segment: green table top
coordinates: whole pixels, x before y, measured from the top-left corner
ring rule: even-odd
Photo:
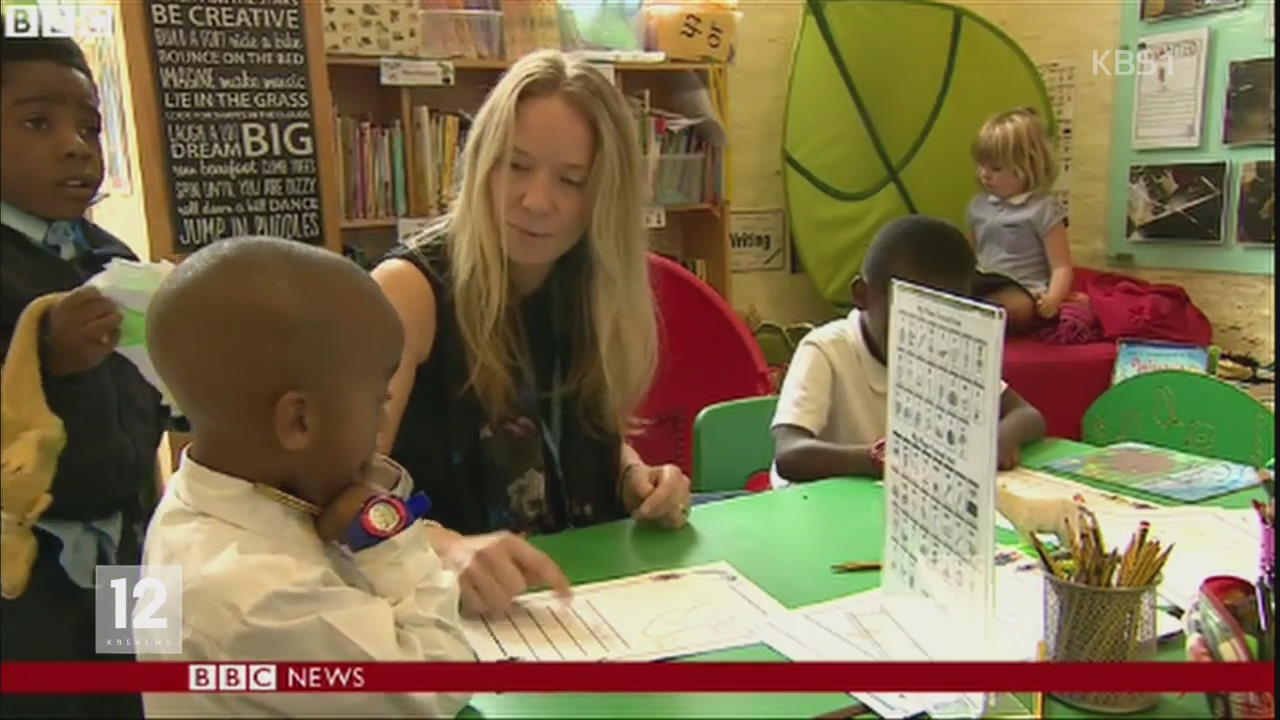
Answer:
[[[836,574],[828,569],[836,562],[880,558],[883,539],[883,494],[881,484],[865,479],[834,479],[697,506],[693,512],[690,525],[678,532],[643,526],[627,520],[537,538],[534,543],[552,556],[575,583],[586,583],[663,569],[727,561],[789,609],[844,596],[878,587],[879,573]],[[796,694],[654,693],[648,694],[505,694],[477,696],[463,716],[624,717],[813,717],[853,704],[851,697],[838,693]],[[1168,696],[1143,717],[1209,717],[1203,694]],[[764,645],[696,655],[679,661],[788,662],[785,658]],[[1022,462],[1030,468],[1089,447],[1066,440],[1047,440],[1026,449]],[[1211,504],[1231,508],[1248,507],[1250,497],[1260,497],[1263,491],[1255,489],[1217,499]],[[1090,717],[1050,699],[1047,710],[1048,717]],[[1181,640],[1161,648],[1160,660],[1185,660]]]

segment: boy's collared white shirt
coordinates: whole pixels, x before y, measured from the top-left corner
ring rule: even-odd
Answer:
[[[810,332],[802,339],[791,360],[780,393],[772,426],[793,425],[809,431],[822,440],[841,444],[864,445],[873,443],[885,434],[887,418],[887,367],[873,356],[860,329],[860,310],[854,309],[846,318],[830,322]],[[789,484],[777,474],[776,465],[771,471],[771,483],[775,488]]]
[[[183,644],[181,654],[139,654],[139,660],[202,662],[275,662],[474,661],[474,655],[460,630],[458,581],[432,550],[422,521],[370,549],[351,554],[319,540],[311,517],[268,498],[245,481],[205,468],[184,455],[180,469],[172,476],[149,527],[144,548],[145,565],[183,567]],[[260,693],[222,694],[144,694],[145,713],[150,717],[216,717],[272,714],[313,717],[398,716],[453,716],[470,700],[466,694]],[[404,497],[411,490],[405,476],[395,491]]]
[[[870,445],[887,434],[887,407],[888,369],[870,350],[861,327],[860,310],[854,308],[846,318],[830,322],[808,333],[799,344],[788,367],[771,427],[793,425],[807,430],[823,441],[847,445]],[[770,472],[771,485],[776,488],[790,484],[778,474],[775,463]],[[1008,386],[1002,383],[1002,392]]]

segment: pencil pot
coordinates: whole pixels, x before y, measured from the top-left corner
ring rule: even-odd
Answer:
[[[1058,662],[1087,662],[1104,663],[1153,661],[1156,655],[1157,635],[1156,581],[1145,587],[1096,587],[1081,584],[1046,574],[1045,591],[1045,637],[1049,659]],[[1090,711],[1106,713],[1127,713],[1145,710],[1156,704],[1159,695],[1147,693],[1056,693],[1055,697],[1067,704]]]

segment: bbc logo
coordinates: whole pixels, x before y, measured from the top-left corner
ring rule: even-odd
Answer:
[[[189,690],[202,692],[237,691],[246,692],[275,691],[277,687],[277,667],[273,664],[191,664],[189,668]]]
[[[112,37],[115,29],[114,8],[110,5],[84,4],[65,5],[51,4],[7,4],[3,7],[5,36],[12,38],[51,37],[75,38],[84,37]]]

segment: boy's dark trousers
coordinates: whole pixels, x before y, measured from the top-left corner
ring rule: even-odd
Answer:
[[[44,531],[36,530],[39,550],[26,591],[17,599],[0,601],[0,658],[4,661],[132,661],[133,654],[95,654],[94,591],[80,587],[70,580],[58,561],[62,541]],[[0,716],[7,718],[142,718],[141,698],[136,694],[100,695],[20,695],[6,692],[0,695]],[[68,678],[68,685],[73,684],[74,678]]]

